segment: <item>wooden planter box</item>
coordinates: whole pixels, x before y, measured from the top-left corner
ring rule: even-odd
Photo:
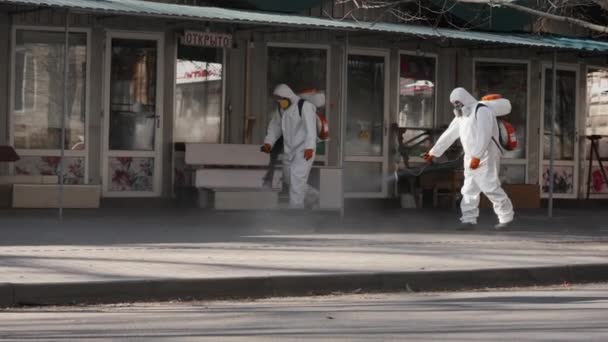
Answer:
[[[510,198],[515,209],[535,209],[541,207],[541,201],[540,186],[532,184],[503,184],[503,188]],[[481,199],[480,208],[492,208],[492,203],[482,194]]]
[[[5,184],[58,184],[58,176],[36,175],[8,175],[6,176],[0,176],[0,184],[4,185]]]
[[[55,184],[15,184],[13,187],[13,208],[58,208],[59,185]],[[63,196],[63,208],[99,208],[101,189],[99,185],[65,185]]]

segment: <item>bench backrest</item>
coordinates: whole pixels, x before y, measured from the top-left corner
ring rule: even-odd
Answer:
[[[261,152],[259,145],[231,144],[212,144],[186,143],[185,163],[189,165],[216,166],[268,166],[270,159],[269,155]]]

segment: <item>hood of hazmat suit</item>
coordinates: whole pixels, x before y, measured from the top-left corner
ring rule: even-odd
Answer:
[[[302,113],[299,112],[298,103],[300,99],[286,84],[279,84],[272,93],[276,96],[289,99],[291,103],[287,109],[280,109],[274,108],[276,111],[270,123],[265,142],[272,145],[282,136],[284,140],[284,150],[287,155],[293,152],[308,149],[316,149],[316,109],[313,104],[307,101],[303,104]]]
[[[467,91],[463,88],[457,88],[452,91],[450,97],[450,101],[453,105],[458,102],[463,105],[462,112],[463,116],[468,116],[473,112],[474,108],[478,101]]]
[[[274,95],[279,97],[288,99],[290,100],[292,105],[296,104],[297,102],[300,98],[294,93],[290,87],[285,84],[279,84],[279,85],[275,87],[273,94]]]

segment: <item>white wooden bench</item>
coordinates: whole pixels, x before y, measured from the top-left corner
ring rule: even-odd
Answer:
[[[259,146],[255,145],[225,144],[197,144],[187,143],[186,148],[185,163],[191,167],[195,168],[194,185],[199,191],[199,207],[210,207],[221,210],[268,209],[277,209],[279,202],[279,195],[282,185],[282,173],[279,168],[275,172],[271,187],[264,187],[264,177],[267,173],[270,160],[269,155],[261,152]]]

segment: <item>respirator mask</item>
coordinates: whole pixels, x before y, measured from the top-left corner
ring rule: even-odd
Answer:
[[[277,101],[280,109],[284,110],[288,109],[291,105],[291,101],[290,100],[285,98],[282,98]]]
[[[462,117],[463,115],[463,109],[464,105],[460,102],[455,102],[454,104],[453,102],[454,109],[453,111],[455,116],[458,117]]]

